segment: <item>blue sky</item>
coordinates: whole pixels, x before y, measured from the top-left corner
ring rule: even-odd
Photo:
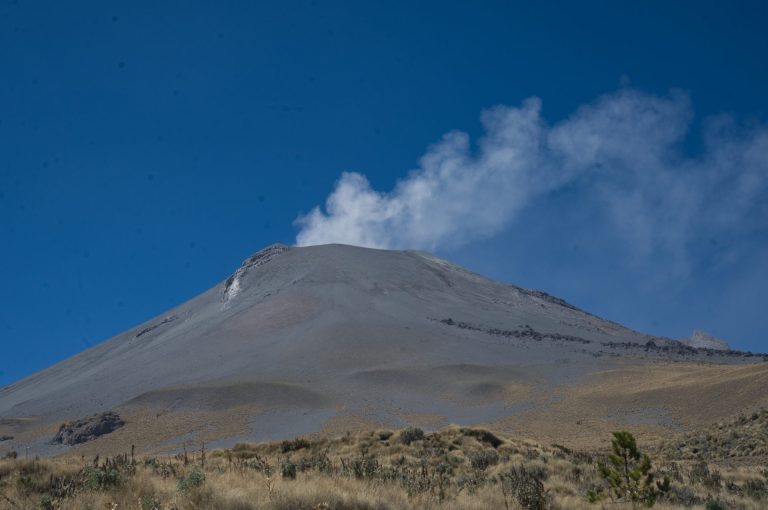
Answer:
[[[548,291],[590,311],[649,333],[680,337],[702,328],[744,349],[768,351],[768,324],[764,312],[768,294],[768,150],[765,139],[768,80],[768,8],[764,2],[393,2],[41,2],[0,0],[0,340],[0,384],[10,383],[165,311],[222,281],[249,254],[270,243],[345,241],[381,246],[425,248],[493,278]]]

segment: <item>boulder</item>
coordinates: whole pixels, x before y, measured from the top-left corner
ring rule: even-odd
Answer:
[[[53,441],[65,445],[73,445],[80,444],[110,433],[126,424],[117,413],[110,411],[67,423],[61,425]]]

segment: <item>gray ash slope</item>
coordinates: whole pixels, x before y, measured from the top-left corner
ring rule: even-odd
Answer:
[[[624,357],[718,361],[731,364],[758,360],[744,353],[691,348],[673,340],[648,336],[590,314],[545,293],[496,282],[423,252],[364,249],[340,244],[297,248],[274,244],[251,257],[226,281],[176,308],[84,352],[0,390],[0,418],[31,417],[42,423],[74,419],[111,409],[141,406],[168,409],[218,410],[247,403],[262,410],[293,408],[307,411],[328,410],[322,417],[334,416],[334,409],[370,409],[369,418],[397,425],[408,412],[433,413],[454,422],[481,422],[498,418],[511,410],[491,397],[512,382],[559,383],[605,367]],[[489,405],[465,405],[488,393]]]

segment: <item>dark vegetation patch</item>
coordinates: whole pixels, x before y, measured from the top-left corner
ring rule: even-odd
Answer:
[[[416,441],[424,440],[425,435],[423,430],[417,427],[409,427],[401,431],[400,436],[400,440],[403,444],[408,445]]]
[[[309,448],[311,444],[307,439],[301,438],[295,438],[295,439],[283,441],[281,444],[281,449],[283,453],[295,452],[304,449]]]
[[[502,440],[495,435],[489,431],[482,429],[466,428],[462,428],[461,431],[464,435],[475,438],[482,443],[484,443],[494,448],[497,448],[503,444],[503,440]]]

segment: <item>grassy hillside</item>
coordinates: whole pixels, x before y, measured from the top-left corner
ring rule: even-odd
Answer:
[[[0,462],[0,509],[100,509],[175,510],[200,509],[242,510],[253,509],[444,509],[633,508],[612,495],[597,466],[607,455],[611,439],[607,436],[605,449],[590,452],[573,450],[561,445],[542,445],[520,439],[504,438],[481,429],[450,427],[429,435],[411,427],[397,432],[382,430],[312,441],[306,439],[262,444],[238,444],[233,449],[208,451],[201,449],[164,458],[134,458],[129,454],[114,458],[5,459]],[[768,465],[760,454],[765,449],[765,435],[745,433],[768,416],[764,413],[728,424],[744,442],[763,441],[735,463],[717,455],[698,456],[669,442],[651,450],[655,479],[660,482],[666,475],[671,483],[668,490],[658,492],[655,508],[684,508],[688,507],[761,509],[768,506]],[[677,444],[691,444],[693,434],[680,438]]]

